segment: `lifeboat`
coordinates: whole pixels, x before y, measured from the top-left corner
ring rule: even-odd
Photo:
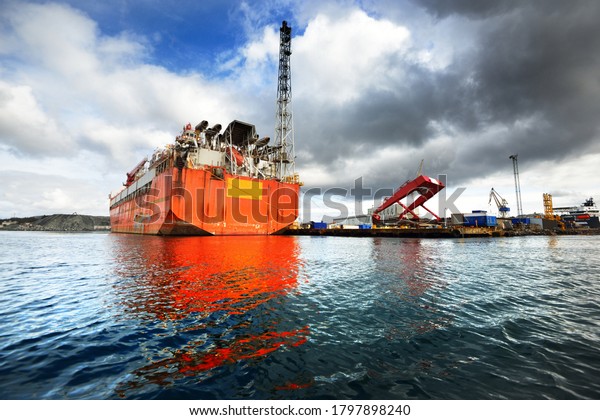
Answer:
[[[241,166],[243,163],[244,159],[240,152],[235,148],[231,147],[227,149],[227,154],[230,158],[236,162],[237,166]]]

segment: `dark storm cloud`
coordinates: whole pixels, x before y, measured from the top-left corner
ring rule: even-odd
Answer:
[[[530,160],[559,160],[582,153],[596,140],[599,133],[600,97],[600,80],[598,73],[600,62],[600,25],[600,3],[592,1],[560,2],[539,2],[528,3],[494,19],[479,35],[479,46],[474,61],[473,75],[474,81],[472,94],[478,107],[477,112],[484,124],[499,124],[507,128],[504,138],[475,144],[472,153],[495,167],[494,152],[516,152]],[[500,141],[505,147],[497,147]]]
[[[506,12],[516,7],[520,3],[524,3],[517,0],[456,0],[452,1],[444,0],[414,0],[413,2],[419,5],[438,18],[443,18],[454,14],[466,16],[470,18],[483,18]]]
[[[584,123],[596,126],[596,121],[590,118],[597,114],[599,102],[598,92],[598,66],[600,62],[600,45],[597,41],[600,34],[600,3],[593,2],[586,5],[570,2],[561,8],[554,7],[544,10],[529,6],[519,14],[515,13],[502,18],[492,27],[481,34],[480,47],[475,65],[476,92],[490,121],[512,122],[522,116],[535,113],[559,118],[563,122],[574,120],[575,126]]]
[[[450,72],[439,75],[415,65],[403,65],[406,76],[403,83],[384,90],[369,90],[365,95],[350,103],[340,106],[333,104],[327,107],[312,108],[308,103],[300,102],[301,118],[306,118],[310,121],[326,121],[322,123],[301,125],[297,128],[300,138],[312,140],[324,139],[327,147],[319,148],[315,158],[321,162],[326,162],[345,157],[367,147],[374,148],[392,145],[400,145],[406,147],[418,147],[440,132],[440,127],[434,123],[450,120],[459,120],[462,126],[472,128],[478,124],[476,116],[470,106],[471,100],[465,98],[466,91],[461,89],[457,75]]]
[[[315,148],[314,159],[323,164],[388,145],[408,148],[421,147],[425,153],[427,142],[441,134],[452,137],[456,151],[454,155],[445,149],[446,161],[430,150],[426,160],[435,161],[432,169],[449,173],[456,181],[463,181],[511,169],[509,155],[518,153],[521,161],[533,162],[540,161],[558,162],[583,153],[594,144],[599,135],[600,93],[600,2],[591,1],[560,2],[556,1],[521,2],[511,1],[483,2],[479,1],[421,1],[420,5],[436,19],[455,19],[458,26],[466,20],[473,22],[471,36],[474,41],[474,48],[462,50],[444,70],[431,70],[415,64],[401,63],[406,76],[384,90],[371,90],[349,104],[308,111],[313,124],[298,130],[308,142],[306,146]],[[382,183],[391,183],[392,173],[376,177]],[[317,114],[328,115],[327,124],[317,123]],[[382,166],[393,168],[393,162],[382,162]],[[418,165],[419,158],[411,166]]]

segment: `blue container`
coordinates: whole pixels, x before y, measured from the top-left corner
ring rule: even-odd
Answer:
[[[496,216],[490,216],[478,214],[479,215],[469,215],[464,217],[465,221],[465,226],[472,227],[493,227],[497,225],[497,220]]]
[[[484,218],[481,216],[475,216],[471,215],[469,216],[465,216],[464,219],[465,220],[464,225],[468,227],[481,226],[483,222]]]
[[[358,225],[359,229],[371,229],[372,227],[372,225],[370,224],[360,224]]]
[[[311,222],[311,227],[314,229],[327,229],[327,223],[323,222]]]

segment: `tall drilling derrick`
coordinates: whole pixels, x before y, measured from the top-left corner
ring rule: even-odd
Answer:
[[[518,166],[518,156],[519,155],[515,154],[508,157],[513,161],[513,165],[515,184],[516,199],[518,216],[523,216],[522,206],[521,193],[519,173]]]
[[[292,182],[294,179],[295,165],[294,136],[291,100],[292,96],[291,91],[291,71],[290,67],[291,45],[291,34],[292,28],[288,26],[286,21],[283,21],[280,31],[279,73],[278,78],[276,128],[276,146],[279,150],[276,156],[277,168],[277,177],[286,182]]]

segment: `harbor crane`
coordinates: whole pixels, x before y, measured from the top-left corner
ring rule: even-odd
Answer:
[[[548,193],[543,193],[544,216],[544,217],[548,219],[554,219],[553,202],[552,195]]]
[[[543,193],[544,217],[544,219],[552,220],[557,222],[558,228],[564,231],[565,229],[565,224],[560,216],[554,214],[553,201],[552,195],[549,193]]]
[[[380,212],[397,203],[405,209],[399,216],[399,220],[406,218],[407,214],[411,213],[413,221],[419,221],[420,218],[416,211],[417,207],[421,207],[434,216],[437,221],[441,221],[440,217],[424,206],[424,203],[431,198],[445,187],[443,183],[436,179],[428,177],[424,175],[418,175],[415,179],[407,181],[398,188],[391,197],[387,198],[372,214],[372,221],[374,225],[382,225]],[[400,201],[413,193],[417,193],[418,197],[413,201],[407,205],[404,204]]]
[[[510,211],[507,200],[502,197],[493,187],[490,192],[489,201],[490,205],[493,199],[498,209],[499,215],[502,218],[508,217]]]
[[[517,208],[517,217],[521,217],[523,213],[522,206],[521,192],[520,181],[518,166],[518,154],[515,154],[508,157],[513,161],[513,167],[515,183],[516,200]]]

